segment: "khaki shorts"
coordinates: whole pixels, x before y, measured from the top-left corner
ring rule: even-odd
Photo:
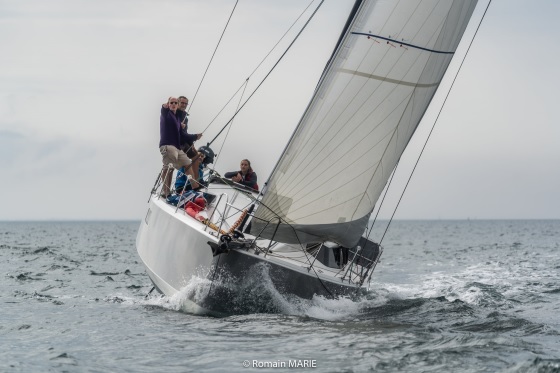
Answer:
[[[160,147],[160,152],[162,156],[162,161],[164,165],[172,164],[175,169],[178,169],[182,167],[190,164],[191,162],[187,155],[182,151],[173,146],[167,145]]]

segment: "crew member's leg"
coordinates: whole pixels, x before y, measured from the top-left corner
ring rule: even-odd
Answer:
[[[173,146],[166,145],[159,148],[162,155],[162,162],[163,164],[161,176],[163,181],[162,194],[165,198],[170,194],[171,184],[173,173],[173,168],[169,167],[170,164],[175,165],[177,162],[178,154],[178,150]]]

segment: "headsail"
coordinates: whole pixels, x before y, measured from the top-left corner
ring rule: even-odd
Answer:
[[[426,110],[452,58],[476,5],[477,0],[373,1],[364,0],[343,35],[309,105],[269,181],[267,192],[253,220],[251,233],[288,243],[334,241],[348,247],[355,245],[363,233],[370,215],[387,181]]]

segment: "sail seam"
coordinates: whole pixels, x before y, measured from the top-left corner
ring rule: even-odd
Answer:
[[[430,83],[416,83],[399,80],[380,76],[357,71],[353,70],[345,69],[338,69],[339,72],[350,74],[352,75],[364,77],[370,79],[379,80],[385,82],[392,83],[400,85],[413,87],[426,88],[437,86],[441,83],[440,82]]]
[[[350,201],[360,197],[363,195],[360,193],[355,196],[350,197],[346,197],[346,199],[339,203],[335,205],[330,206],[322,210],[312,212],[307,215],[294,216],[291,220],[302,219],[307,218],[311,216],[316,215],[329,210],[337,207]],[[352,179],[345,183],[334,189],[336,191],[348,185],[352,181],[360,177],[365,173],[371,169],[378,166],[378,164],[375,164],[362,172]],[[313,203],[325,197],[326,195],[321,195],[306,204],[298,206],[298,208],[290,210],[291,215],[295,213],[308,205]]]
[[[380,125],[386,121],[402,104],[410,100],[410,93],[403,98],[403,100],[394,109],[385,116],[385,118],[381,119],[380,122],[367,133],[363,135],[359,141],[351,146],[356,149],[360,143],[367,140],[372,133],[378,129]],[[358,159],[366,155],[365,154],[373,149],[383,142],[388,136],[392,137],[396,128],[392,128],[374,144],[370,147],[366,149],[365,153],[358,156],[357,159]],[[302,184],[297,182],[289,183],[286,187],[289,191],[293,190],[295,186],[299,186],[301,188],[293,194],[294,197],[304,190],[305,185],[302,186]],[[361,126],[365,124],[368,118],[376,111],[375,107],[368,115],[367,117],[363,119],[353,131],[357,131]],[[344,160],[341,156],[335,163],[331,164],[331,167],[336,167],[337,163]],[[305,197],[313,192],[313,190],[305,193],[300,197]],[[377,167],[374,165],[366,169],[367,171],[373,167]],[[320,151],[324,150],[327,146],[326,145]],[[343,141],[350,135],[348,134]],[[316,155],[319,156],[320,152]],[[317,199],[314,200],[309,203],[317,200]],[[334,138],[330,140],[331,142]],[[307,205],[303,205],[302,207]]]
[[[372,37],[380,39],[397,43],[402,46],[403,45],[417,49],[440,54],[450,54],[452,55],[456,52],[450,51],[443,51],[431,49],[404,42],[389,38],[381,36],[368,33],[356,32],[352,32],[353,35],[361,35],[369,37]]]

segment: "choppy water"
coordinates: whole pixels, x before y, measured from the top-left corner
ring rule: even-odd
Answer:
[[[311,301],[288,300],[272,292],[262,296],[272,297],[274,305],[268,314],[251,314],[250,303],[245,314],[219,318],[192,315],[181,311],[181,298],[144,297],[152,286],[133,248],[138,222],[0,223],[0,372],[190,372],[306,371],[338,372],[560,372],[560,221],[395,221],[383,243],[385,250],[367,296],[357,301],[315,299]],[[306,359],[316,368],[289,368],[289,362]],[[285,368],[242,367],[244,359],[261,366],[286,364]],[[188,292],[203,285],[193,281]]]

